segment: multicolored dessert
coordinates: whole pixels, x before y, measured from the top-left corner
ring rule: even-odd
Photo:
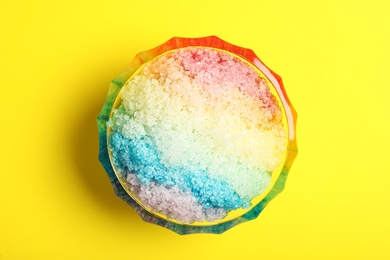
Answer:
[[[270,185],[273,171],[284,163],[287,150],[287,134],[283,122],[283,115],[277,99],[271,92],[267,82],[252,66],[242,59],[222,50],[206,47],[185,47],[168,52],[149,61],[139,69],[138,73],[125,83],[120,92],[121,105],[113,111],[107,124],[111,131],[108,138],[108,143],[112,164],[133,198],[150,212],[159,214],[180,223],[190,224],[196,222],[213,222],[223,219],[229,212],[239,209],[248,209],[253,199],[263,193]]]

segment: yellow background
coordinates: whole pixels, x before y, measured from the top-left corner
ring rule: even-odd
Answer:
[[[84,0],[56,1],[12,1],[2,0],[0,5],[1,145],[0,206],[0,259],[244,259],[377,259],[390,259],[390,173],[389,164],[390,100],[389,68],[390,52],[390,2],[385,0],[271,1],[215,1],[205,0],[193,1],[123,0],[101,1]],[[137,53],[157,46],[173,36],[197,37],[215,35],[231,43],[253,49],[268,66],[282,76],[288,94],[298,113],[297,133],[299,153],[288,178],[286,188],[262,213],[256,220],[242,224],[220,235],[203,234],[180,236],[164,228],[143,222],[129,206],[115,197],[107,177],[97,158],[98,146],[96,119],[104,102],[110,81],[123,71]]]

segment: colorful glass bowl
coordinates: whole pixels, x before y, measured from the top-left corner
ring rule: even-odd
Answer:
[[[125,71],[111,82],[106,101],[97,121],[100,141],[99,159],[107,173],[114,189],[115,194],[136,210],[143,220],[165,227],[180,234],[201,233],[221,233],[240,223],[256,218],[270,201],[283,190],[289,170],[297,154],[297,150],[295,134],[296,113],[287,96],[281,78],[262,63],[252,50],[236,46],[226,42],[214,36],[200,38],[182,38],[176,37],[153,49],[138,54]],[[268,85],[272,94],[281,110],[284,129],[287,134],[285,145],[285,152],[281,163],[272,171],[270,185],[260,194],[251,200],[251,205],[247,207],[228,211],[225,217],[212,221],[192,221],[188,223],[168,216],[150,207],[146,206],[132,190],[118,166],[116,160],[113,156],[113,150],[110,146],[110,134],[113,128],[112,123],[113,113],[122,103],[121,92],[129,81],[134,79],[147,64],[173,51],[190,47],[197,48],[204,48],[231,55],[251,66]]]

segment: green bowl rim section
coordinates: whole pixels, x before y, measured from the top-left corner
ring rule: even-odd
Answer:
[[[210,36],[199,38],[190,38],[174,37],[163,44],[147,51],[138,53],[125,71],[112,81],[109,88],[105,103],[97,119],[98,130],[99,134],[99,160],[104,168],[114,189],[115,195],[123,200],[136,210],[143,220],[169,229],[181,235],[197,233],[205,233],[220,234],[241,223],[257,218],[268,203],[274,198],[284,189],[289,170],[297,154],[296,135],[295,136],[296,126],[297,114],[287,96],[280,76],[268,68],[256,55],[252,50],[234,45],[224,41],[216,36]],[[241,216],[229,221],[213,225],[205,226],[201,226],[178,224],[161,218],[149,212],[134,201],[122,186],[115,173],[109,157],[107,142],[107,123],[116,98],[123,86],[135,71],[145,63],[163,53],[172,50],[191,46],[199,46],[215,48],[227,51],[235,54],[246,60],[259,69],[271,82],[276,89],[285,109],[289,131],[286,160],[281,172],[274,185],[267,195],[256,205],[246,213]]]

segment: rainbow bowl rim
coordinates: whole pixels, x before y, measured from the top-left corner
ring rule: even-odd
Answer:
[[[281,192],[284,188],[290,168],[297,155],[296,128],[297,113],[287,96],[281,77],[266,66],[256,55],[253,50],[237,46],[229,43],[215,36],[206,36],[208,37],[193,38],[174,37],[162,44],[152,49],[138,53],[127,68],[117,77],[111,82],[105,102],[97,120],[99,136],[99,160],[106,171],[114,190],[115,194],[134,208],[144,221],[159,225],[169,229],[179,234],[204,233],[210,233],[219,234],[241,223],[257,218],[268,203]],[[286,159],[280,174],[273,186],[261,201],[244,214],[234,219],[225,222],[204,226],[188,225],[175,223],[151,213],[140,205],[130,196],[117,176],[111,162],[107,142],[108,122],[116,99],[122,87],[135,72],[144,64],[156,57],[166,52],[185,47],[208,47],[218,49],[229,52],[238,56],[258,68],[274,87],[282,103],[283,108],[286,115],[288,131],[288,138]]]

